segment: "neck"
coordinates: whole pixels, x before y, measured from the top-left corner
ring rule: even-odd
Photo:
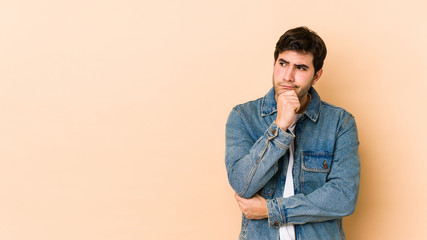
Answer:
[[[296,113],[298,114],[302,114],[307,108],[311,100],[311,95],[307,93],[300,101],[300,108],[298,112]]]

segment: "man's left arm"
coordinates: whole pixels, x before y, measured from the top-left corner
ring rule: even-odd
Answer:
[[[331,168],[326,183],[321,187],[306,195],[302,194],[297,194],[287,198],[279,198],[267,200],[267,204],[270,226],[280,226],[286,223],[291,224],[303,224],[309,222],[320,222],[343,217],[352,214],[355,208],[358,195],[360,174],[360,163],[358,151],[359,144],[356,124],[353,116],[348,115],[344,123],[346,123],[338,134],[335,145]]]
[[[358,194],[360,174],[360,163],[358,151],[359,144],[357,133],[357,128],[353,117],[349,114],[346,124],[338,135],[333,156],[333,160],[327,181],[324,185],[307,195],[299,194],[286,198],[280,198],[265,200],[268,213],[269,223],[271,227],[279,227],[284,224],[304,224],[310,222],[320,222],[343,217],[352,214],[355,208]],[[254,198],[246,205],[259,204],[262,200]],[[250,207],[246,207],[246,212],[253,212]],[[263,208],[257,211],[263,214]]]

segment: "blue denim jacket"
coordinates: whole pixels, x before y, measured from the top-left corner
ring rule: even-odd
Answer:
[[[305,239],[309,240],[322,239],[345,239],[342,224],[342,217],[352,214],[355,208],[359,188],[360,166],[358,151],[359,144],[356,125],[353,116],[341,108],[322,102],[314,87],[309,90],[312,100],[295,127],[295,134],[281,129],[274,123],[277,113],[273,87],[265,97],[236,106],[229,115],[226,126],[226,152],[225,161],[230,184],[236,193],[245,198],[250,198],[257,193],[267,199],[268,218],[260,220],[249,220],[243,214],[240,239],[254,240],[267,239],[279,240],[279,227],[286,223],[294,224],[297,240]],[[287,198],[282,198],[288,162],[288,149],[293,140],[295,146],[293,174],[295,195]]]

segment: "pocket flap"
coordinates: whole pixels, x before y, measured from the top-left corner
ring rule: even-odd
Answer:
[[[328,152],[302,152],[303,166],[303,170],[307,171],[316,172],[329,172],[330,170],[331,165],[332,161],[332,153]]]

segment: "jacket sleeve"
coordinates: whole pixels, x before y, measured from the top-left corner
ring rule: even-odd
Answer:
[[[310,222],[320,222],[343,217],[352,214],[355,208],[358,194],[360,174],[360,163],[358,151],[359,144],[356,125],[353,117],[350,114],[344,122],[342,129],[337,135],[332,161],[331,169],[324,185],[307,195],[299,194],[286,198],[279,198],[267,200],[267,204],[269,215],[269,225],[272,227],[279,227],[285,223],[292,224],[304,224]]]
[[[295,136],[289,131],[284,131],[273,122],[265,131],[263,135],[256,140],[254,140],[248,129],[252,125],[249,120],[243,118],[238,108],[236,106],[229,115],[226,125],[226,150],[225,159],[228,178],[231,186],[237,194],[245,198],[250,198],[258,192],[274,175],[278,170],[278,161],[287,151]]]

